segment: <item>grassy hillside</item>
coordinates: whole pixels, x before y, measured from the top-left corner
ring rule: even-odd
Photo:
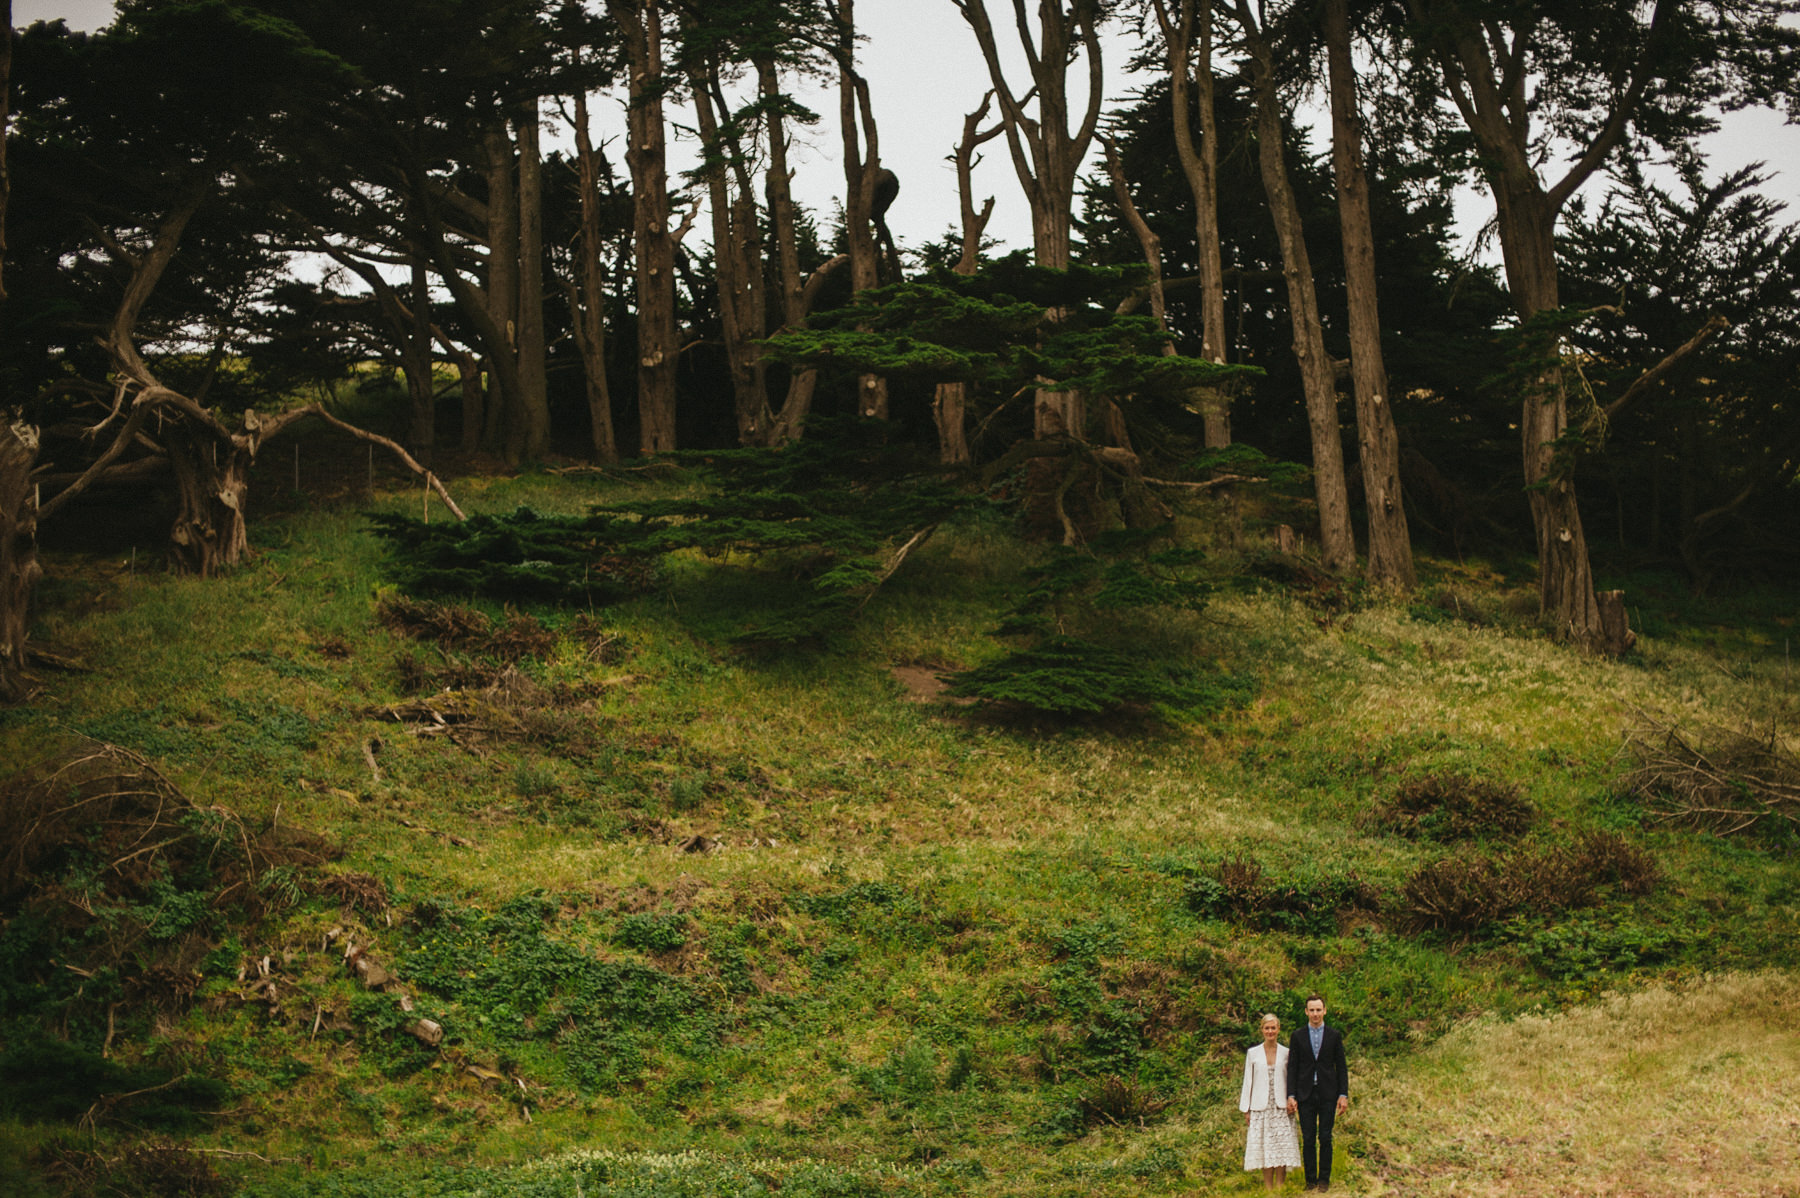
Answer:
[[[1242,1056],[1265,1009],[1297,1027],[1305,993],[1321,989],[1349,1043],[1357,1104],[1343,1126],[1339,1179],[1349,1192],[1779,1193],[1798,1183],[1792,1100],[1742,1067],[1791,1027],[1800,938],[1800,867],[1792,834],[1721,836],[1671,823],[1620,785],[1633,728],[1792,728],[1800,693],[1785,656],[1792,596],[1702,610],[1640,580],[1642,652],[1612,663],[1548,643],[1523,620],[1530,584],[1474,564],[1429,563],[1421,597],[1403,604],[1259,582],[1219,550],[1219,589],[1203,612],[1154,616],[1139,631],[1165,656],[1206,666],[1217,700],[1200,716],[1056,727],[981,713],[934,694],[933,674],[998,656],[991,630],[1037,552],[981,519],[938,533],[880,590],[845,643],[810,654],[744,655],[728,637],[789,587],[740,560],[682,559],[652,596],[594,612],[410,608],[382,575],[383,550],[354,512],[332,509],[262,521],[253,565],[207,582],[130,571],[115,558],[54,561],[39,631],[91,664],[0,719],[10,826],[0,1019],[0,1185],[31,1191],[295,1194],[1132,1194],[1248,1192],[1235,1103]],[[461,484],[470,510],[581,511],[614,484],[543,476]],[[1542,1069],[1555,1046],[1594,1056],[1572,1082]],[[1609,1029],[1650,1027],[1625,1056]]]

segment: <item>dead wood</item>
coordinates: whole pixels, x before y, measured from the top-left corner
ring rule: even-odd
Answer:
[[[1619,782],[1625,791],[1642,799],[1661,821],[1705,829],[1723,835],[1758,832],[1800,825],[1800,759],[1793,738],[1776,727],[1734,729],[1712,726],[1689,731],[1645,713],[1639,727],[1627,733],[1624,750],[1637,764]]]

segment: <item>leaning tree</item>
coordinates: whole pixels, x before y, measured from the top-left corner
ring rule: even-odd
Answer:
[[[1405,32],[1419,61],[1430,66],[1436,97],[1453,107],[1475,142],[1480,174],[1493,198],[1506,279],[1520,321],[1549,320],[1563,304],[1556,257],[1557,224],[1571,200],[1594,175],[1622,152],[1641,158],[1658,148],[1677,149],[1716,127],[1717,112],[1763,102],[1800,106],[1794,63],[1800,47],[1795,0],[1602,0],[1581,4],[1516,3],[1499,0],[1408,0]],[[1561,341],[1551,336],[1539,367],[1521,388],[1521,448],[1539,559],[1541,612],[1563,636],[1606,651],[1621,652],[1630,644],[1622,600],[1615,592],[1603,619],[1576,495],[1569,381],[1561,360]]]

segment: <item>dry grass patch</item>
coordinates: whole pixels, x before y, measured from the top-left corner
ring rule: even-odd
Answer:
[[[1800,1065],[1800,977],[1770,972],[1724,976],[1608,997],[1596,1005],[1551,1016],[1466,1024],[1418,1056],[1388,1067],[1366,1086],[1348,1136],[1364,1139],[1371,1191],[1409,1195],[1707,1195],[1790,1196],[1800,1184],[1800,1094],[1776,1079],[1792,1077]]]

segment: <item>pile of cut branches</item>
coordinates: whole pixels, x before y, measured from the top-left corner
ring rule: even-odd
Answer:
[[[1661,820],[1709,830],[1719,834],[1764,833],[1800,827],[1800,755],[1793,741],[1772,723],[1765,729],[1705,727],[1692,734],[1673,724],[1645,715],[1641,726],[1627,734],[1625,748],[1637,763],[1620,781],[1623,789],[1645,801]]]

